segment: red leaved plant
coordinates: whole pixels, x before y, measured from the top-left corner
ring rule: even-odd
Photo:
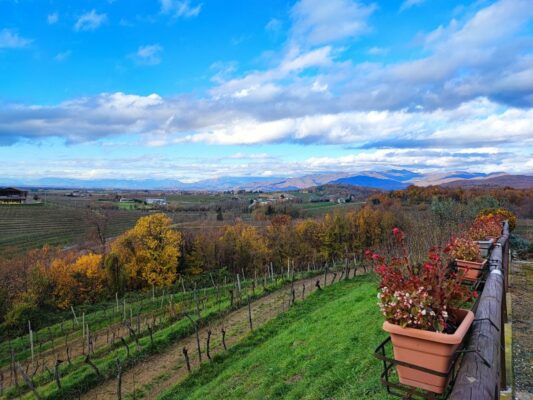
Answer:
[[[446,260],[440,248],[434,247],[429,250],[427,261],[419,265],[412,265],[405,242],[405,234],[398,228],[393,228],[393,234],[402,251],[402,257],[393,257],[388,261],[383,257],[368,250],[364,253],[374,264],[375,270],[380,277],[379,291],[378,296],[380,309],[388,322],[406,327],[438,332],[453,333],[461,321],[457,320],[455,311],[467,301],[471,299],[473,294],[465,287],[461,285],[462,278],[448,268]]]
[[[495,214],[491,214],[489,215],[479,215],[474,221],[468,232],[468,236],[473,240],[485,240],[491,238],[499,238],[501,234],[502,228],[502,216]]]
[[[479,245],[473,240],[467,237],[453,237],[449,243],[447,248],[451,257],[456,260],[460,260],[476,262],[482,262]]]

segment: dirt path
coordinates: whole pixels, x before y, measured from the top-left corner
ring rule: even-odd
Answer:
[[[136,390],[142,392],[145,399],[154,399],[166,389],[182,380],[188,374],[182,349],[186,346],[190,359],[191,368],[196,368],[199,364],[195,334],[178,341],[163,354],[155,355],[129,370],[123,374],[122,389],[122,397],[132,393]],[[221,328],[226,329],[226,343],[228,347],[243,339],[250,331],[248,317],[248,307],[245,306],[228,314],[222,319],[214,321],[209,327],[202,328],[199,332],[203,362],[207,361],[206,346],[208,330],[212,332],[210,350],[211,357],[223,350],[221,335]],[[291,286],[289,285],[251,303],[253,328],[257,328],[275,317],[286,309],[291,298]],[[117,380],[109,380],[82,396],[82,399],[92,400],[117,399]],[[320,278],[320,284],[323,285],[324,275],[297,281],[294,285],[296,301],[302,300],[303,295],[307,296],[316,290],[315,283]],[[329,273],[327,279],[329,284],[333,278],[333,273]],[[340,273],[336,273],[338,279]],[[303,288],[305,284],[305,293]]]
[[[533,307],[533,261],[522,261],[514,260],[512,264],[511,289],[512,305],[513,341],[513,368],[515,392],[515,398],[519,400],[533,399],[533,341],[532,337],[533,327],[532,311]]]

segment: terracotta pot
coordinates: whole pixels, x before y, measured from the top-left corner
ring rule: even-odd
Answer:
[[[459,310],[462,321],[454,334],[448,334],[428,331],[412,328],[403,328],[398,325],[385,321],[382,328],[390,334],[394,352],[394,359],[442,373],[448,372],[455,352],[460,346],[474,319],[474,315],[471,311]],[[430,391],[439,394],[443,393],[447,383],[447,378],[424,372],[412,368],[396,365],[400,383]]]
[[[486,259],[481,262],[468,261],[464,260],[456,260],[456,263],[459,270],[465,272],[464,276],[464,280],[471,281],[476,281],[479,277],[486,264],[487,260]]]

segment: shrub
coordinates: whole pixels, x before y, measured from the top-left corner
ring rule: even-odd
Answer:
[[[364,254],[374,262],[375,270],[381,278],[378,296],[380,309],[387,321],[402,326],[432,331],[453,333],[460,322],[456,317],[456,310],[471,298],[471,294],[467,288],[461,285],[462,278],[455,273],[450,272],[439,248],[435,247],[431,248],[428,253],[428,261],[415,266],[411,263],[409,254],[405,245],[405,235],[400,229],[394,228],[393,232],[396,242],[400,246],[403,255],[399,257],[394,257],[388,262],[381,256],[367,250]]]
[[[528,253],[532,253],[533,251],[533,244],[532,244],[526,239],[521,236],[515,234],[511,234],[510,239],[510,244],[512,249],[515,250],[520,257],[527,257]]]
[[[7,314],[5,320],[5,326],[8,331],[18,334],[22,334],[27,328],[28,321],[31,321],[34,329],[39,327],[41,315],[35,296],[30,293],[26,292],[21,295],[21,296],[15,303],[11,309]]]

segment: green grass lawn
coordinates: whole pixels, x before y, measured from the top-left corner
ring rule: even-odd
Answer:
[[[203,365],[199,370],[163,395],[163,399],[368,399],[388,399],[379,381],[380,363],[373,356],[374,349],[386,336],[381,328],[382,318],[376,303],[376,282],[373,276],[361,276],[349,281],[343,281],[314,294],[257,330],[250,336],[223,354],[214,358],[212,363]]]

